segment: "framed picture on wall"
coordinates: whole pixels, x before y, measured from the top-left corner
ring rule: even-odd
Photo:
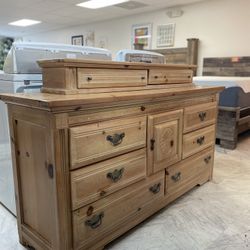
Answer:
[[[134,49],[151,49],[152,37],[152,24],[150,23],[146,24],[134,25],[132,27],[132,42],[131,47]]]
[[[157,47],[170,47],[174,46],[175,30],[175,24],[173,23],[169,23],[171,24],[162,25],[158,25],[157,28]]]
[[[84,44],[84,39],[83,35],[78,35],[76,36],[72,36],[71,39],[71,44],[74,45],[83,46]]]

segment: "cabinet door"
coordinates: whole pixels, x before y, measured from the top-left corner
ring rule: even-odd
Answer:
[[[182,130],[183,110],[178,110],[176,111],[168,112],[149,116],[148,125],[148,174],[152,174],[173,164],[181,160],[182,140]]]

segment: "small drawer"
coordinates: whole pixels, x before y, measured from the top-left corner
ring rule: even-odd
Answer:
[[[187,83],[191,83],[192,81],[193,72],[194,71],[186,69],[188,70],[150,70],[149,73],[149,84],[170,84]]]
[[[182,190],[187,191],[185,189],[197,179],[202,176],[206,176],[208,181],[211,174],[213,165],[213,150],[210,146],[210,148],[206,149],[199,153],[180,162],[168,168],[166,172],[166,196],[173,196],[174,194],[183,193]]]
[[[103,162],[99,163],[77,170],[71,172],[71,192],[72,206],[73,210],[81,207],[87,204],[91,203],[112,193],[131,184],[143,179],[146,178],[146,149],[142,149],[130,153],[107,160]]]
[[[77,71],[77,80],[78,88],[82,89],[83,88],[97,88],[114,87],[141,86],[145,86],[147,83],[147,70],[140,70],[118,69],[108,69],[78,68]]]
[[[139,182],[112,194],[87,206],[73,212],[73,221],[74,249],[88,249],[88,245],[106,236],[116,229],[120,225],[130,220],[134,216],[145,212],[148,208],[149,204],[153,204],[157,200],[164,197],[164,184],[165,172],[162,171],[150,177],[149,177],[144,181]]]
[[[184,133],[192,131],[215,123],[216,122],[217,106],[215,102],[213,103],[207,103],[184,108]]]
[[[183,137],[183,158],[185,158],[198,152],[208,147],[213,145],[215,141],[215,125],[214,125],[201,129],[197,130],[197,131],[186,134]]]
[[[73,169],[90,164],[103,160],[131,151],[141,148],[145,147],[146,143],[146,116],[141,116],[143,117],[133,118],[119,119],[115,120],[102,122],[70,128],[70,141],[71,169]]]

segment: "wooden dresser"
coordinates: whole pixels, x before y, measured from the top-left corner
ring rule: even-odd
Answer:
[[[195,186],[205,183],[212,178],[218,93],[223,87],[196,87],[192,85],[192,67],[185,65],[167,65],[68,60],[54,60],[39,62],[43,69],[44,86],[43,93],[29,94],[1,95],[1,99],[8,104],[14,168],[18,226],[20,242],[31,249],[44,250],[101,249],[110,242]]]

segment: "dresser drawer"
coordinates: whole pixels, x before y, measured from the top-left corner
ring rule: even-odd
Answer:
[[[99,240],[110,234],[116,227],[129,220],[133,216],[144,212],[145,207],[147,207],[149,203],[153,204],[155,200],[164,197],[164,183],[165,173],[162,171],[150,177],[145,180],[121,190],[78,210],[73,213],[73,223],[74,245],[74,249],[78,249],[82,248],[89,249],[85,246]]]
[[[73,210],[95,201],[131,184],[143,179],[146,177],[146,149],[142,149],[120,156],[77,170],[71,172],[71,190],[72,206]]]
[[[108,69],[78,68],[77,71],[77,78],[78,88],[91,88],[112,87],[116,87],[137,86],[145,86],[147,83],[147,70],[137,70],[115,69]]]
[[[149,84],[172,84],[177,83],[175,84],[182,83],[191,83],[192,81],[193,70],[158,70],[154,69],[156,70],[150,70],[149,73]]]
[[[215,125],[211,125],[211,126],[201,129],[197,130],[197,131],[186,134],[183,137],[183,158],[185,158],[198,152],[208,147],[213,145],[215,141]]]
[[[83,166],[106,159],[124,153],[140,148],[145,147],[146,143],[146,116],[135,118],[120,119],[104,122],[97,123],[73,128],[70,129],[70,141],[71,163],[71,169]]]
[[[195,181],[198,177],[202,175],[206,175],[208,180],[211,173],[213,164],[213,150],[210,146],[210,148],[206,149],[201,152],[178,163],[168,168],[166,172],[166,195],[171,196],[177,194]]]
[[[207,103],[193,106],[185,108],[184,111],[184,133],[192,131],[212,124],[216,122],[217,107],[215,102],[213,103]]]

